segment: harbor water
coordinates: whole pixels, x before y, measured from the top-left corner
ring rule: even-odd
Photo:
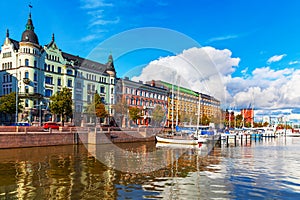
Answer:
[[[5,149],[0,150],[0,199],[296,199],[300,197],[300,161],[299,157],[300,145],[300,137],[281,137],[277,138],[268,138],[241,145],[234,146],[220,145],[211,150],[208,148],[200,151],[196,149],[177,146],[158,145],[153,142],[118,144],[118,148],[124,150],[126,154],[116,153],[114,148],[102,148],[79,145],[25,148]],[[102,159],[97,156],[102,153],[107,161],[102,163]],[[158,163],[164,160],[163,165],[151,165],[151,163]],[[136,171],[131,171],[135,167]],[[125,165],[120,167],[116,165]]]

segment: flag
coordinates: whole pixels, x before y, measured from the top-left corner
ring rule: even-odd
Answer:
[[[29,5],[30,8],[32,8],[31,2]]]

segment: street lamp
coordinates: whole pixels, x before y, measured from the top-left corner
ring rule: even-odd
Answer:
[[[18,119],[18,84],[17,71],[17,67],[16,69],[16,74],[15,72],[16,76],[16,105],[15,118],[15,122],[17,125]]]
[[[39,108],[40,106],[39,112],[39,116],[40,126],[42,126],[42,106],[44,105],[42,101],[40,101]]]

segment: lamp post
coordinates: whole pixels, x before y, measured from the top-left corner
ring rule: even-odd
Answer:
[[[15,122],[17,125],[18,119],[18,84],[17,71],[17,67],[16,69],[16,74],[15,72],[16,76],[16,105],[15,118]]]
[[[42,101],[40,101],[39,108],[40,106],[39,112],[39,116],[40,126],[42,126],[42,106],[44,105]]]

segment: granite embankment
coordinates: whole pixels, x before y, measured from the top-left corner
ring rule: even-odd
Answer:
[[[155,141],[155,133],[160,130],[148,128],[132,129],[128,129],[116,130],[108,128],[104,129],[100,128],[93,128],[71,127],[61,127],[60,130],[54,130],[44,131],[42,127],[22,127],[0,126],[0,148],[14,148],[29,147],[44,146],[63,145],[86,144],[98,144],[113,143],[130,142],[134,142]]]

